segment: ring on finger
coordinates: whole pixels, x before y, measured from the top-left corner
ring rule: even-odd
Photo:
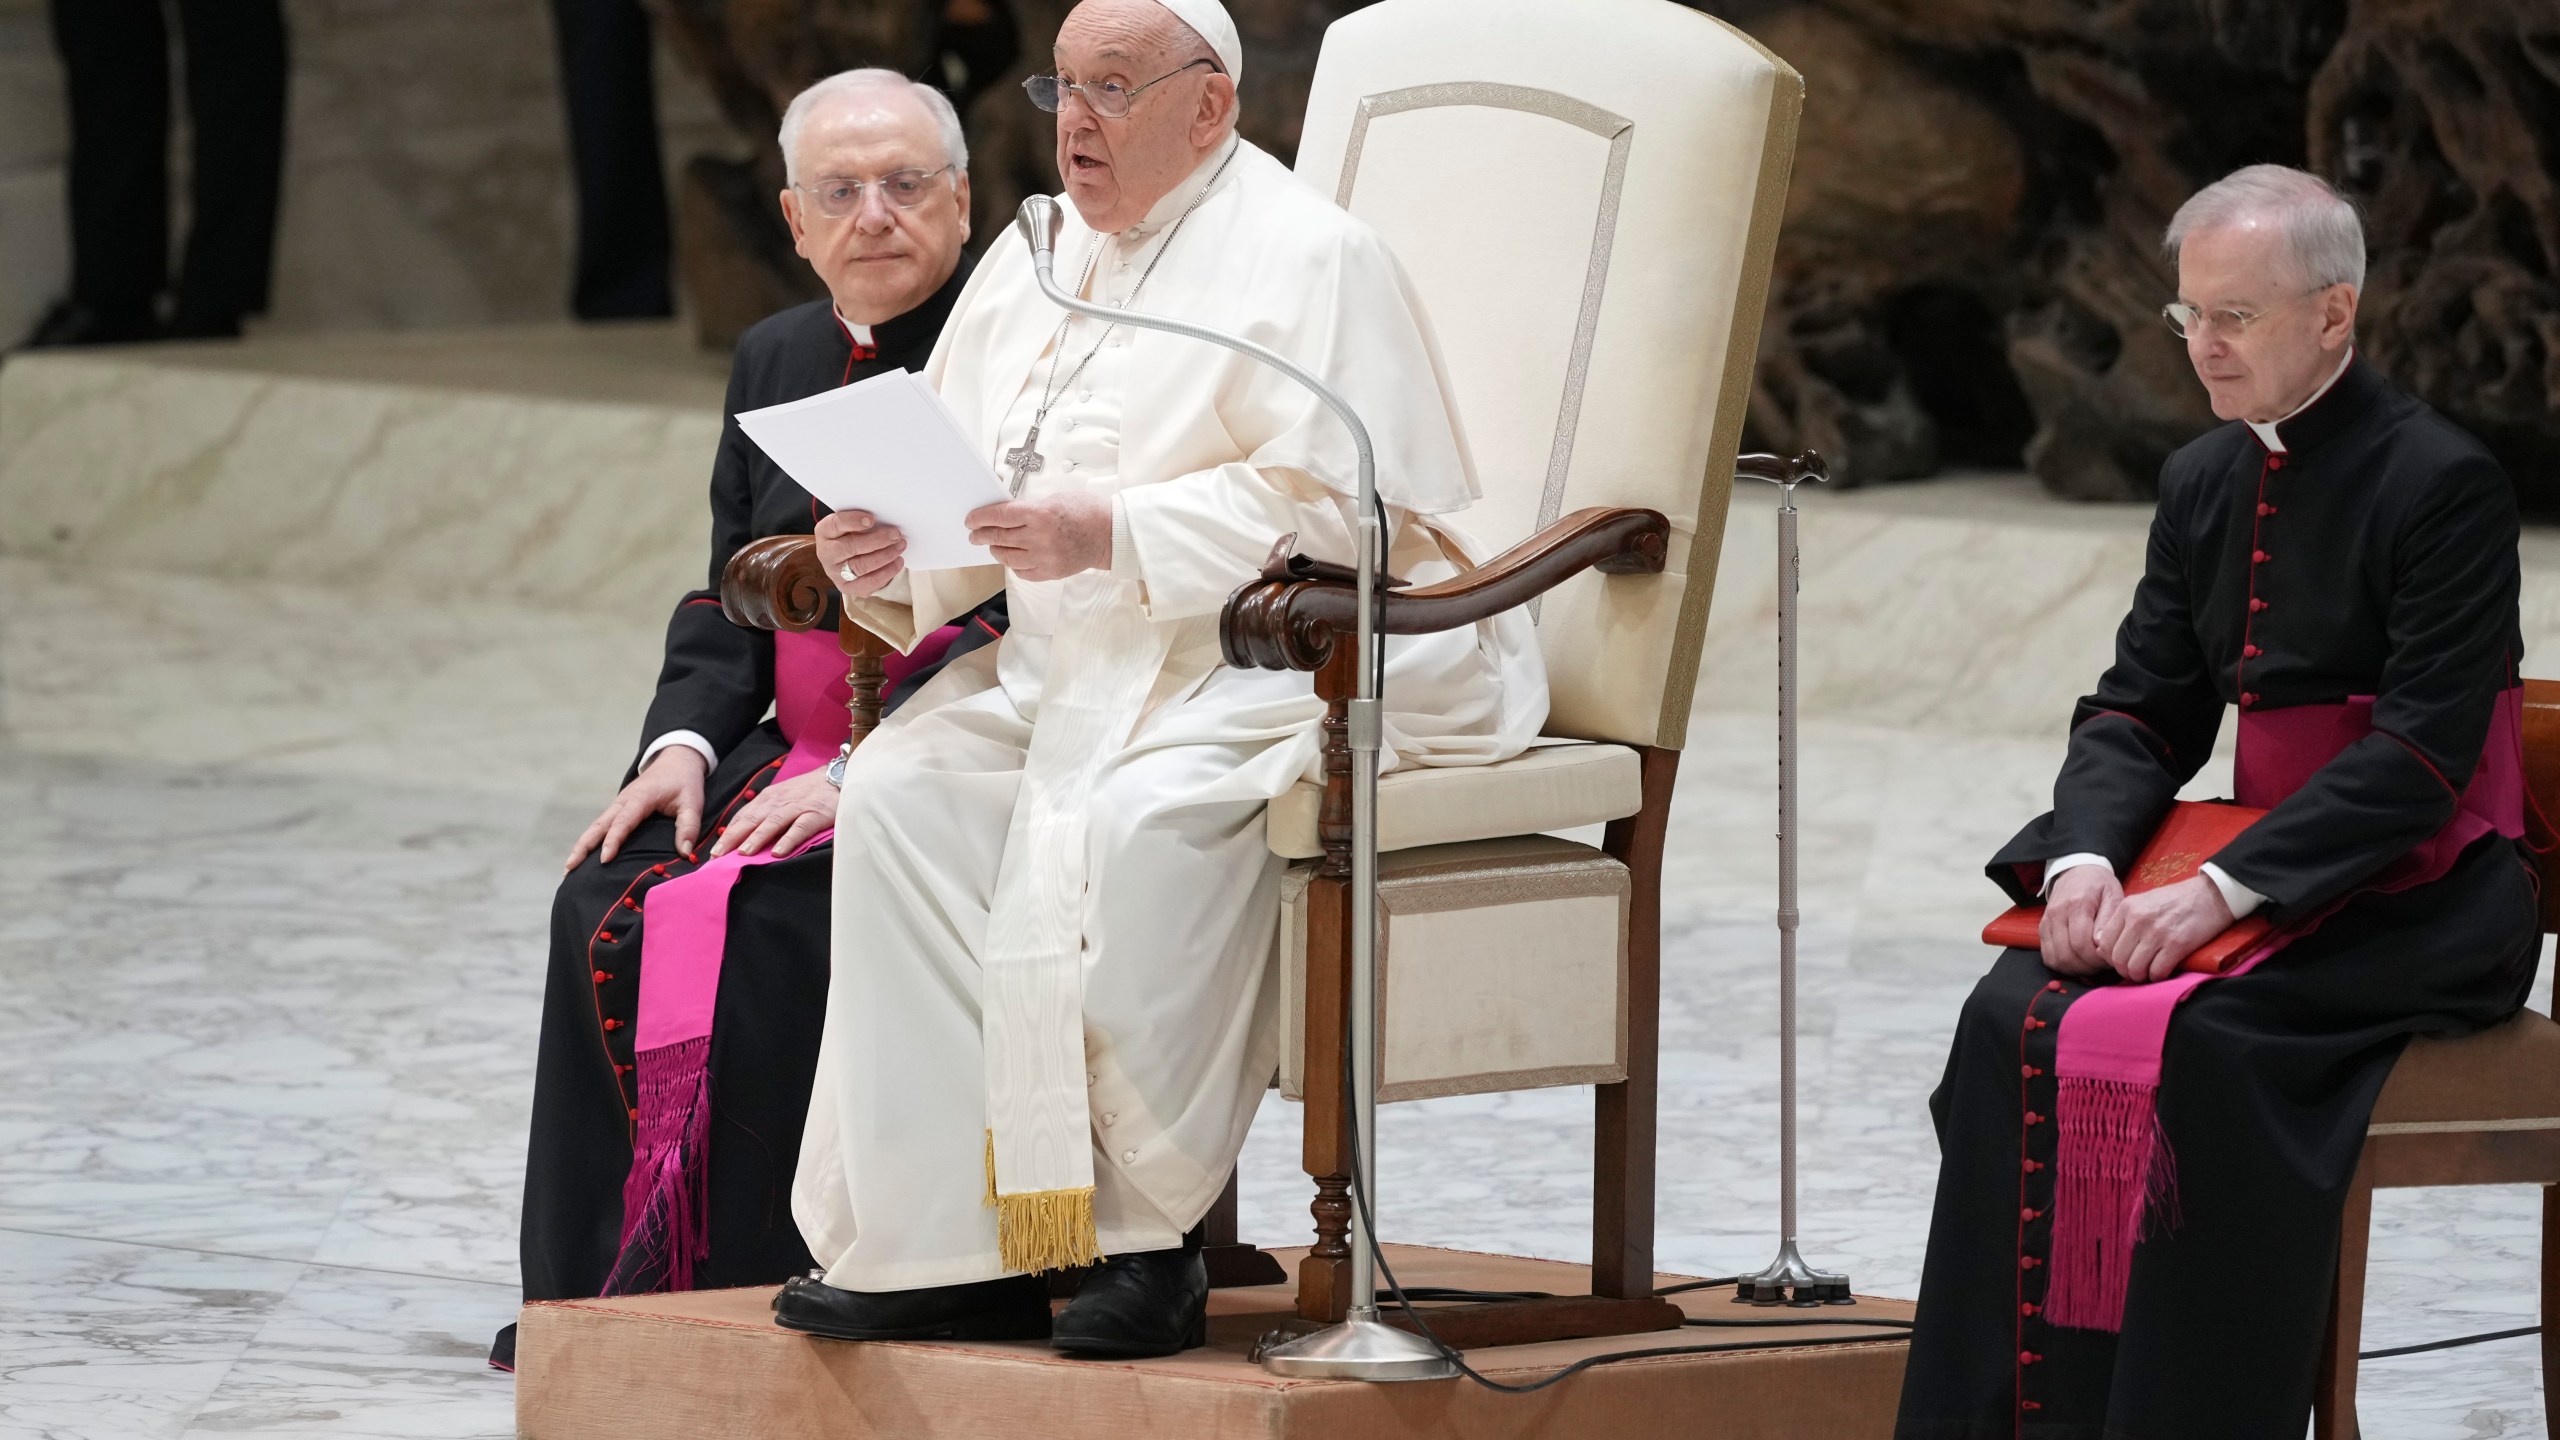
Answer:
[[[839,567],[839,575],[842,580],[849,583],[858,581],[859,577],[854,568],[852,561],[849,557]]]

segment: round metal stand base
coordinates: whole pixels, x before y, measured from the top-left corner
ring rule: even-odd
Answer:
[[[1356,1314],[1343,1322],[1267,1349],[1260,1362],[1268,1372],[1286,1377],[1360,1380],[1380,1382],[1454,1379],[1459,1371],[1451,1360],[1419,1336]]]
[[[1828,1304],[1845,1305],[1855,1303],[1847,1276],[1814,1270],[1802,1259],[1792,1240],[1784,1244],[1778,1258],[1760,1273],[1743,1278],[1738,1284],[1734,1303],[1805,1308]]]

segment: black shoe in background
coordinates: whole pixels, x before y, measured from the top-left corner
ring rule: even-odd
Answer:
[[[1186,1248],[1115,1256],[1096,1269],[1053,1323],[1049,1336],[1054,1349],[1073,1356],[1122,1359],[1166,1356],[1206,1344],[1206,1302],[1209,1288],[1202,1254]]]
[[[242,334],[242,316],[229,313],[189,312],[183,310],[169,322],[163,333],[168,339],[238,339]]]
[[[513,1374],[517,1368],[515,1358],[518,1324],[510,1323],[497,1332],[488,1357],[488,1363],[491,1368]]]
[[[35,349],[149,341],[161,338],[160,326],[147,313],[130,316],[112,316],[81,302],[67,299],[56,303],[21,342],[21,348]]]
[[[1049,1335],[1050,1315],[1046,1281],[1038,1275],[1019,1275],[983,1282],[891,1292],[854,1292],[809,1278],[786,1283],[772,1301],[777,1326],[825,1337],[848,1340],[907,1340],[940,1339],[1000,1341],[1039,1339]]]

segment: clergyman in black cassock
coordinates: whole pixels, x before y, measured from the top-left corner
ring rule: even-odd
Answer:
[[[639,825],[610,862],[590,856],[563,880],[555,900],[520,1242],[524,1296],[528,1301],[656,1289],[655,1276],[615,1275],[636,1105],[633,1044],[643,926],[639,905],[652,885],[689,871],[670,818],[659,814]],[[668,627],[665,665],[644,728],[644,742],[686,731],[705,738],[720,757],[705,785],[704,859],[714,830],[779,765],[789,746],[768,710],[774,703],[774,636],[730,623],[720,608],[718,585],[729,558],[751,539],[808,532],[825,509],[778,468],[738,428],[736,413],[797,399],[897,367],[920,370],[969,271],[967,261],[918,309],[871,328],[872,345],[858,346],[827,300],[811,302],[761,321],[738,344],[711,488],[713,532],[707,587],[680,600]],[[822,845],[743,873],[733,893],[710,1060],[714,1107],[708,1158],[709,1252],[691,1277],[696,1288],[773,1283],[811,1267],[788,1204],[824,1011],[829,967],[831,845]],[[1004,625],[1000,599],[967,620],[949,655],[989,642]],[[892,707],[931,675],[928,669],[907,676],[887,698]],[[496,1360],[512,1361],[512,1335],[502,1335]]]
[[[2050,1325],[2040,1311],[2052,1269],[2059,1022],[2092,980],[2056,973],[2031,949],[2006,950],[1967,1000],[1932,1110],[1943,1158],[1897,1435],[1909,1440],[1970,1437],[2298,1437],[2304,1432],[2334,1278],[2341,1210],[2373,1104],[2409,1035],[2487,1027],[2519,1008],[2536,970],[2536,888],[2519,843],[2495,832],[2469,843],[2440,878],[2389,894],[2369,888],[2378,874],[2447,827],[2519,671],[2517,521],[2510,482],[2478,442],[2356,360],[2267,443],[2242,422],[2218,427],[2166,463],[2143,576],[2099,689],[2079,703],[2051,811],[2026,827],[1988,867],[2013,900],[2028,901],[2046,861],[2093,852],[2124,874],[2176,796],[2210,756],[2227,706],[2251,714],[2372,697],[2372,728],[2212,859],[2280,926],[2326,918],[2254,969],[2198,986],[2169,1024],[2156,1105],[2175,1163],[2175,1210],[2133,1250],[2120,1333]]]

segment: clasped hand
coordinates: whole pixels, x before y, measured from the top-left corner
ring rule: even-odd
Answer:
[[[2170,977],[2193,952],[2232,924],[2234,918],[2218,887],[2202,875],[2128,897],[2108,867],[2083,864],[2053,879],[2040,922],[2040,940],[2045,965],[2060,974],[2086,976],[2112,969],[2129,982],[2145,983]]]

